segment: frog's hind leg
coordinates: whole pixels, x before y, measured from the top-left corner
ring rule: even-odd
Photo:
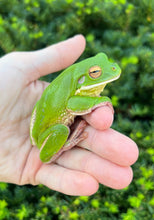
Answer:
[[[51,127],[47,129],[39,139],[40,139],[41,148],[40,149],[40,158],[42,161],[46,163],[53,162],[65,151],[69,150],[87,137],[87,132],[84,132],[84,128],[86,127],[87,123],[83,120],[75,120],[75,122],[71,128],[72,131],[69,137],[69,131],[70,131],[68,127],[62,124],[58,124]],[[41,141],[44,140],[43,142]]]
[[[40,152],[40,157],[41,161],[46,163],[51,162],[52,162],[58,158],[61,153],[61,149],[62,147],[65,143],[69,135],[70,130],[68,129],[70,128],[62,124],[57,124],[50,127],[43,133],[41,135],[39,138]]]
[[[63,146],[61,145],[62,146],[57,153],[53,155],[49,162],[53,162],[65,151],[66,151],[70,149],[79,143],[80,141],[84,140],[87,136],[87,132],[85,132],[83,131],[87,124],[84,120],[80,120],[79,122],[77,119],[71,128],[71,130],[73,130],[70,135],[68,139]],[[61,137],[63,134],[62,132]],[[61,138],[60,136],[59,138]]]

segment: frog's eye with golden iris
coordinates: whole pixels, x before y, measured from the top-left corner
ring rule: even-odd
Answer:
[[[95,79],[101,76],[102,72],[102,69],[98,66],[94,66],[89,69],[89,73],[90,77]]]
[[[114,71],[116,71],[116,67],[113,66],[112,69]]]

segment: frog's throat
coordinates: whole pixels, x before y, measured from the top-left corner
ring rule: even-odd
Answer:
[[[107,81],[95,84],[86,86],[82,86],[80,89],[76,90],[75,95],[84,95],[88,94],[90,96],[98,96],[103,90],[107,83],[109,83],[119,78],[120,76],[119,74],[118,76],[112,79],[108,80]]]

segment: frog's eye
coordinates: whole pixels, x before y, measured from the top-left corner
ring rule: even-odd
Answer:
[[[98,66],[94,66],[89,69],[89,73],[90,77],[95,79],[96,78],[100,77],[102,73],[102,69]]]
[[[116,67],[113,66],[112,69],[114,71],[116,71]]]

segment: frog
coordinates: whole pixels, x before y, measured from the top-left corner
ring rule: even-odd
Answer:
[[[110,98],[101,94],[107,84],[119,78],[122,70],[118,64],[110,61],[105,53],[101,52],[93,56],[79,62],[75,63],[67,68],[53,80],[43,92],[41,98],[36,103],[32,112],[30,124],[30,136],[31,144],[35,146],[39,149],[39,154],[40,160],[44,163],[51,163],[56,161],[62,153],[77,145],[89,135],[85,131],[85,127],[87,126],[87,122],[82,117],[82,116],[90,113],[99,107],[107,105],[112,108],[112,103]],[[76,126],[72,126],[75,122],[77,118],[80,118]]]

